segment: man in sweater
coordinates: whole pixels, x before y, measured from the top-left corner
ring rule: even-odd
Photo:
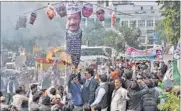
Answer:
[[[92,102],[91,106],[97,105],[95,104],[100,104],[101,106],[101,111],[107,111],[108,105],[108,89],[109,87],[107,81],[107,75],[105,74],[101,75],[99,75],[100,86],[96,89],[95,95],[95,99],[93,103]]]

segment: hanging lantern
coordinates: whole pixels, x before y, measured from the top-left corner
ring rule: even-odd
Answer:
[[[113,28],[116,24],[116,16],[114,11],[111,16],[111,24]]]
[[[53,8],[51,7],[49,7],[47,11],[48,18],[51,20],[53,19],[56,14],[55,13]]]
[[[66,10],[66,6],[63,4],[59,4],[56,8],[56,10],[57,14],[61,17],[65,17],[67,15]]]
[[[105,15],[105,11],[103,9],[99,9],[98,11],[97,9],[96,15],[98,20],[100,21],[104,21]]]
[[[89,3],[86,4],[85,3],[82,9],[82,14],[83,16],[88,18],[89,17],[92,15],[93,11],[93,5]]]
[[[35,12],[32,12],[30,16],[30,18],[29,23],[33,25],[36,19],[37,15]]]
[[[26,28],[26,23],[27,19],[26,16],[20,16],[16,24],[16,25],[15,29],[18,30],[20,28]]]

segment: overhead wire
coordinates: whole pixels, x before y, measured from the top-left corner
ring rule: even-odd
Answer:
[[[82,3],[88,3],[93,4],[91,5],[95,6],[105,9],[113,11],[116,13],[118,13],[124,15],[133,16],[130,14],[119,11],[109,8],[101,6],[102,5],[94,4],[90,3],[91,2],[82,1]],[[49,4],[48,2],[48,5],[44,6],[34,10],[23,13],[23,15],[34,12],[47,8]],[[58,2],[56,3],[50,4],[53,6],[54,5],[56,5],[62,2]],[[64,2],[64,1],[63,0],[63,2]]]

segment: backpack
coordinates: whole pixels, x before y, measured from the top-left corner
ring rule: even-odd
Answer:
[[[158,97],[155,96],[155,91],[150,92],[152,93],[148,93],[142,96],[141,100],[142,102],[142,111],[158,111],[157,106]]]

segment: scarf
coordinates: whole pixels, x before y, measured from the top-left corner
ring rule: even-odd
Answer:
[[[15,85],[13,80],[11,80],[8,82],[7,89],[7,93],[15,93],[16,91]],[[11,83],[11,87],[10,85]]]

